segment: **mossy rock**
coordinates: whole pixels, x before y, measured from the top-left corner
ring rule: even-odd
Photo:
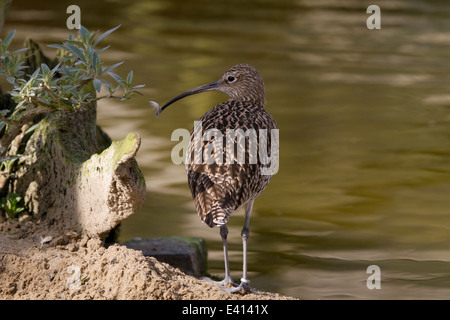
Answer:
[[[178,268],[187,274],[199,277],[206,274],[207,264],[207,249],[205,239],[195,237],[173,236],[169,237],[145,238],[146,239],[136,238],[122,244],[129,248],[142,251],[144,255],[153,257],[162,262],[167,263],[174,267]]]

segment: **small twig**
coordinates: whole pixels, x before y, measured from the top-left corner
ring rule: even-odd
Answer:
[[[53,109],[51,105],[44,102],[34,97],[29,97],[29,101],[33,104],[36,109],[39,107],[44,109],[48,109],[44,113],[52,110]],[[19,120],[25,115],[24,113],[20,115],[17,121],[21,121]],[[31,110],[33,109],[29,109],[27,110]]]
[[[107,98],[117,99],[121,99],[122,98],[121,96],[107,95],[102,95],[104,96],[99,96],[91,100],[90,102],[95,101],[96,101]]]
[[[49,94],[52,99],[60,105],[61,104],[60,99],[59,97],[55,96],[55,95],[51,89],[46,85],[42,83],[40,83],[39,87]]]

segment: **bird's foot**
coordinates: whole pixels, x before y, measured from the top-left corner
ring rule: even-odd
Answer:
[[[206,280],[207,281],[218,285],[222,287],[230,287],[230,286],[234,287],[238,287],[239,285],[232,280],[231,277],[225,277],[223,280],[219,281],[212,280],[211,278],[207,277],[202,277],[202,280]]]
[[[240,293],[244,294],[249,293],[259,294],[258,291],[253,288],[249,285],[250,281],[246,279],[242,278],[241,279],[241,284],[234,288],[228,288],[222,287],[222,289],[228,292],[235,293]]]

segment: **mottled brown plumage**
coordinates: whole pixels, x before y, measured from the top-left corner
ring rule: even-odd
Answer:
[[[249,201],[255,199],[265,188],[271,179],[271,175],[260,175],[260,164],[249,164],[247,155],[245,164],[239,164],[236,158],[236,147],[233,158],[235,164],[194,164],[187,164],[188,183],[192,194],[197,211],[202,221],[211,227],[226,224],[231,214]],[[232,99],[218,105],[206,113],[198,120],[202,122],[202,133],[210,129],[219,129],[225,138],[227,129],[241,129],[245,132],[249,129],[257,129],[261,128],[272,129],[276,128],[275,122],[271,116],[264,110],[262,105],[255,104],[251,101],[237,101]],[[190,147],[194,148],[194,135],[192,130]],[[201,155],[209,143],[204,141]],[[224,138],[222,149],[226,150],[227,142]],[[238,144],[235,138],[234,143]]]
[[[233,162],[227,162],[224,153],[222,163],[215,158],[221,154],[213,147],[213,152],[205,157],[205,152],[211,143],[222,139],[223,152],[227,150],[227,130],[241,129],[244,133],[253,129],[258,138],[255,150],[259,151],[259,129],[268,129],[268,145],[275,142],[270,141],[270,130],[276,129],[276,124],[272,116],[264,110],[265,102],[265,92],[262,77],[254,67],[244,64],[239,64],[226,71],[219,81],[188,91],[176,97],[163,106],[162,110],[172,103],[186,96],[206,91],[217,90],[229,94],[229,100],[216,106],[207,112],[199,120],[202,126],[192,130],[188,153],[190,160],[186,164],[189,185],[197,211],[202,221],[211,227],[220,226],[224,248],[226,275],[223,284],[233,283],[229,273],[226,241],[228,230],[225,225],[233,212],[245,205],[246,211],[246,220],[242,234],[244,246],[244,274],[240,285],[235,291],[242,290],[246,291],[251,290],[248,284],[246,265],[246,251],[249,232],[249,219],[254,199],[265,189],[271,179],[271,175],[263,175],[260,170],[263,165],[258,158],[257,163],[250,164],[249,139],[234,139],[233,143],[245,148],[245,162],[240,164],[236,146],[230,156]],[[202,134],[213,128],[223,135],[215,135],[211,140],[201,141],[201,153],[196,148],[195,132],[201,130]]]

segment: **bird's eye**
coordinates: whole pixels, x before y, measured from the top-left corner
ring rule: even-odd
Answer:
[[[228,76],[227,79],[228,82],[231,83],[235,81],[237,79],[233,76]]]

